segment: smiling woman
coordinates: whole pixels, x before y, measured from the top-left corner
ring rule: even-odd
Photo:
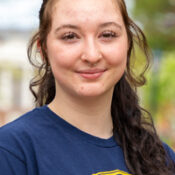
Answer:
[[[29,175],[65,175],[69,174],[74,175],[113,174],[158,175],[172,175],[175,170],[175,153],[166,144],[161,142],[156,132],[150,114],[139,106],[136,90],[137,86],[143,85],[145,80],[143,75],[149,64],[149,52],[145,37],[141,30],[128,16],[124,0],[44,0],[40,10],[40,24],[38,32],[34,35],[29,45],[28,52],[29,61],[38,69],[38,76],[33,79],[30,85],[31,90],[36,100],[36,108],[21,117],[17,120],[5,126],[0,129],[0,171],[8,175]],[[140,46],[147,59],[147,64],[141,75],[137,78],[132,75],[131,54],[136,43]],[[36,64],[38,53],[42,61],[41,65]]]

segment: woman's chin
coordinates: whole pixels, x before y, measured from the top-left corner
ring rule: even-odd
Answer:
[[[104,95],[109,93],[106,93],[110,90],[105,90],[104,88],[100,87],[82,87],[78,89],[77,90],[77,94],[81,97],[87,98],[91,98],[103,96]]]

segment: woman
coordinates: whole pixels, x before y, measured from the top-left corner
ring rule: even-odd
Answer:
[[[0,172],[4,175],[76,175],[126,174],[145,175],[173,175],[175,171],[175,153],[167,145],[162,143],[156,133],[150,116],[139,105],[137,95],[135,91],[137,86],[144,84],[144,79],[143,72],[138,79],[133,76],[131,64],[131,54],[133,50],[134,43],[139,44],[149,63],[149,53],[146,41],[144,35],[137,25],[128,17],[124,1],[120,0],[44,0],[40,12],[40,25],[39,30],[32,39],[28,51],[29,59],[34,66],[38,68],[38,75],[31,84],[30,87],[36,99],[37,108],[29,112],[13,122],[5,126],[0,129]],[[39,56],[43,59],[41,65],[32,60],[35,52],[37,52],[34,58]]]

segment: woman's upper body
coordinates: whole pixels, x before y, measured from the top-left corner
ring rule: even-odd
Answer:
[[[36,99],[36,105],[45,107],[38,108],[12,123],[0,129],[0,148],[1,146],[0,171],[4,174],[31,174],[29,175],[40,174],[44,175],[55,174],[124,174],[129,173],[137,175],[172,175],[175,170],[174,153],[167,145],[163,145],[159,138],[151,121],[151,117],[147,118],[144,111],[140,106],[136,91],[136,87],[145,83],[143,72],[138,78],[133,75],[131,60],[131,55],[136,42],[142,50],[148,62],[149,58],[149,54],[146,40],[144,35],[140,28],[129,18],[124,0],[43,0],[40,12],[40,24],[38,32],[33,37],[29,46],[28,52],[29,60],[38,70],[38,77],[32,81],[30,87]],[[38,63],[38,57],[42,59]]]
[[[1,128],[0,129],[0,172],[3,172],[3,175],[71,175],[75,175],[115,174],[126,175],[130,173],[126,165],[122,149],[115,140],[113,136],[107,139],[99,138],[82,131],[58,116],[46,106],[37,108],[29,112],[13,122]],[[168,155],[175,163],[175,154],[165,143],[164,146]]]

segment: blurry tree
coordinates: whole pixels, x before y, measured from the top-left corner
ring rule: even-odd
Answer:
[[[134,0],[133,16],[138,23],[144,31],[146,35],[148,42],[149,46],[153,49],[153,55],[154,57],[152,69],[147,76],[148,82],[146,86],[141,89],[142,95],[142,102],[144,107],[150,111],[156,123],[156,126],[160,134],[161,138],[175,148],[175,113],[175,82],[174,78],[175,72],[175,0],[152,0],[154,1],[146,0]],[[143,61],[142,55],[136,57]],[[138,60],[139,68],[143,63],[139,63]]]
[[[159,107],[158,110],[159,111],[165,106],[172,104],[174,107],[175,105],[175,81],[174,77],[175,73],[175,52],[170,52],[172,53],[164,53],[163,57],[166,59],[162,59],[162,64],[160,65],[159,72],[158,74],[154,75],[157,78],[152,79],[152,77],[154,73],[153,71],[148,74],[147,76],[148,82],[146,86],[144,86],[143,91],[144,91],[143,100],[145,102],[143,102],[149,109],[150,103],[150,98],[153,102],[154,100],[151,99],[156,95],[151,93],[154,92],[153,88],[156,88],[157,99],[158,107]]]
[[[146,0],[135,0],[135,5],[133,9],[133,14],[136,20],[140,21],[142,24],[149,43],[152,48],[156,50],[174,50],[175,44],[175,0],[152,0],[154,1]]]
[[[160,72],[161,62],[167,57],[164,57],[164,52],[167,51],[173,51],[175,47],[175,0],[155,0],[151,1],[147,0],[134,0],[133,16],[141,25],[147,38],[149,45],[153,49],[154,59],[154,63],[152,69],[152,71],[149,91],[147,97],[148,111],[149,109],[154,117],[158,111],[160,103],[160,92],[159,94],[160,88],[160,80],[161,76]],[[163,90],[166,92],[166,89]],[[169,77],[166,78],[170,78],[170,75]]]
[[[148,84],[141,89],[143,93],[142,100],[142,102],[147,109],[152,109],[151,106],[155,101],[155,95],[157,99],[156,103],[157,105],[157,110],[154,114],[152,110],[151,112],[153,114],[156,125],[161,137],[165,142],[169,144],[175,149],[175,116],[175,85],[174,77],[175,73],[175,52],[171,52],[169,53],[165,53],[163,54],[163,58],[159,69],[159,73],[157,74],[150,72],[149,73],[147,77],[148,81]],[[156,89],[156,91],[154,90],[152,89]]]

